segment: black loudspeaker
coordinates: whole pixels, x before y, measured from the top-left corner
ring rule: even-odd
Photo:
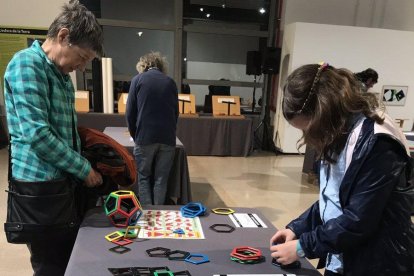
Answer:
[[[263,59],[263,65],[262,69],[264,74],[278,74],[279,72],[280,63],[281,55],[281,48],[272,47],[268,47],[264,50]]]
[[[261,75],[261,66],[262,56],[260,52],[258,51],[249,51],[247,52],[246,69],[246,74],[249,75]]]

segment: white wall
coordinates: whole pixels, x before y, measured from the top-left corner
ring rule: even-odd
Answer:
[[[67,0],[38,0],[34,1],[20,0],[1,0],[0,19],[0,25],[23,26],[29,26],[43,28],[48,28],[51,23],[55,17],[60,11],[61,6],[65,3],[70,2]]]
[[[67,1],[61,0],[53,0],[55,1],[45,0],[30,1],[22,0],[1,0],[0,17],[0,25],[7,26],[20,26],[25,27],[27,26],[41,28],[48,28],[51,23],[60,10],[60,7]],[[0,91],[0,111],[3,107],[4,103],[4,96],[2,91]],[[74,79],[74,83],[76,86],[76,79]],[[72,77],[76,77],[73,74]]]
[[[34,1],[18,0],[2,0],[0,12],[0,25],[22,27],[30,27],[46,29],[48,28],[54,19],[59,13],[63,4],[69,2],[68,0],[56,0],[52,1],[48,0],[38,0]],[[76,73],[70,73],[75,89],[77,88],[76,79]],[[0,106],[4,103],[3,93],[0,94]]]
[[[411,130],[414,117],[412,107],[414,103],[414,66],[413,57],[414,32],[369,28],[305,23],[295,23],[286,26],[283,44],[282,61],[285,56],[289,54],[289,62],[281,71],[281,76],[285,76],[301,65],[323,61],[327,62],[336,67],[343,67],[355,72],[361,71],[369,67],[374,68],[379,74],[378,82],[371,90],[375,92],[381,92],[383,85],[400,85],[409,86],[405,106],[387,106],[387,112],[394,118],[407,118],[411,120],[404,123],[405,130]],[[297,153],[296,142],[300,137],[301,133],[289,126],[280,113],[282,108],[278,108],[278,112],[275,116],[275,144],[286,153]],[[282,92],[279,86],[278,104],[280,104]],[[283,85],[284,79],[279,81]]]
[[[328,24],[367,27],[414,31],[414,1],[410,0],[319,0],[284,0],[284,13],[282,26],[297,22]]]

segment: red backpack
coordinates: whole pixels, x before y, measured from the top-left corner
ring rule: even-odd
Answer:
[[[97,170],[102,175],[104,182],[101,188],[101,194],[107,194],[118,189],[119,185],[122,188],[127,188],[135,183],[137,179],[136,165],[133,157],[126,148],[110,137],[100,131],[90,128],[78,127],[78,131],[81,141],[82,156],[89,160],[93,168]]]

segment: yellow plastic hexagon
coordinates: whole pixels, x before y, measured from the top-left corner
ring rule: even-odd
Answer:
[[[213,211],[212,212],[216,214],[223,215],[228,215],[234,213],[235,211],[229,208],[215,208],[211,210]]]

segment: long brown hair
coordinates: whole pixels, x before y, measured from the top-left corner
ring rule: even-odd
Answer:
[[[374,95],[369,93],[362,93],[359,83],[352,72],[346,69],[337,69],[328,65],[309,64],[302,66],[291,73],[287,79],[284,89],[284,94],[282,106],[284,116],[286,120],[290,121],[296,116],[301,115],[310,119],[309,125],[303,132],[303,136],[298,142],[298,149],[305,144],[311,145],[318,153],[321,158],[332,163],[336,162],[335,158],[344,148],[349,132],[350,123],[355,116],[361,113],[367,117],[372,119],[381,125],[384,119],[379,116],[376,112],[378,103]]]

